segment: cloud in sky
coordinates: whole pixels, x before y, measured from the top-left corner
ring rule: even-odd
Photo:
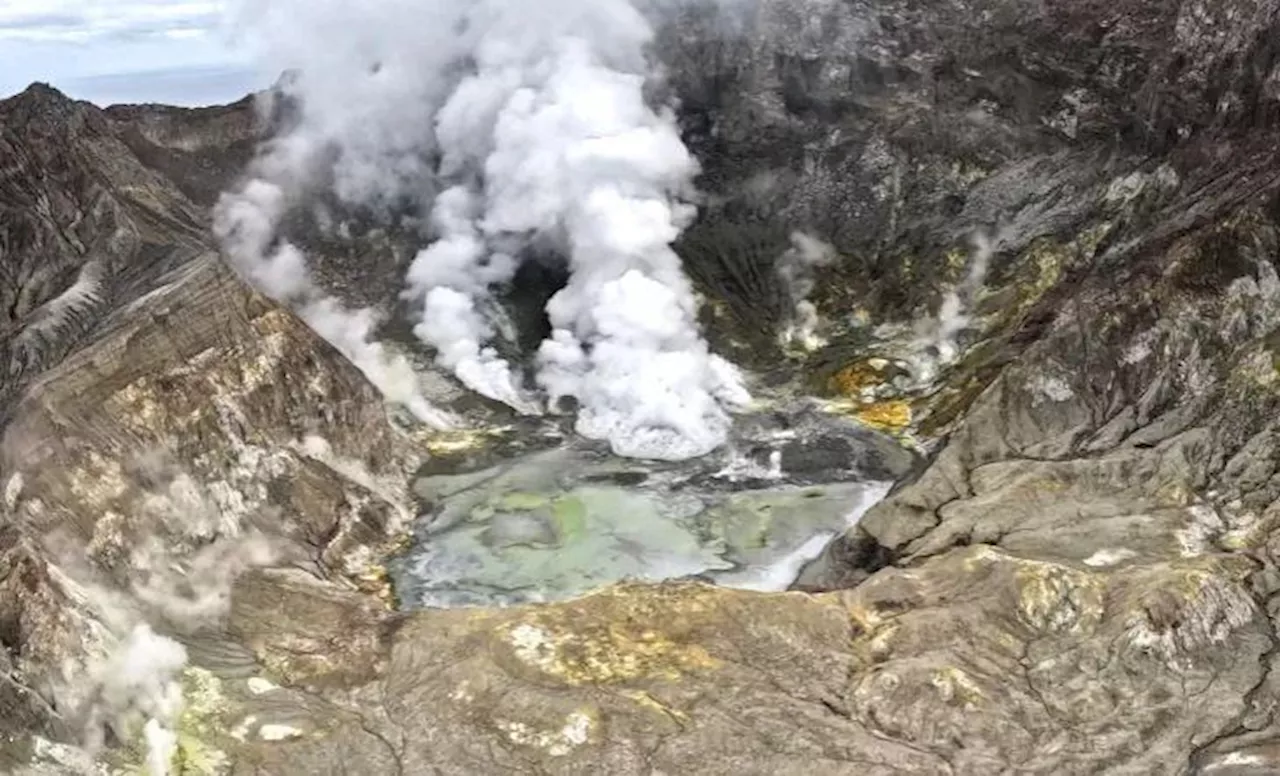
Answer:
[[[225,9],[224,4],[215,0],[106,0],[88,4],[81,0],[8,0],[0,9],[0,39],[40,42],[66,42],[83,43],[98,40],[127,39],[141,37],[160,37],[180,39],[203,35],[220,27]]]
[[[46,81],[74,96],[104,105],[121,102],[159,102],[194,105],[232,101],[274,80],[251,67],[247,54],[233,44],[227,20],[228,0],[0,0],[0,97],[20,91],[34,81]]]

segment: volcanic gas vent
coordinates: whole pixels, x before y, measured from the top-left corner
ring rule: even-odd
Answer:
[[[568,397],[578,406],[576,429],[582,436],[608,441],[617,455],[674,460],[705,455],[727,440],[731,413],[750,400],[737,369],[710,351],[697,326],[697,300],[672,245],[695,215],[690,202],[698,165],[682,141],[673,110],[648,99],[656,74],[647,52],[655,31],[629,0],[559,0],[551,5],[506,1],[381,3],[374,11],[328,0],[295,8],[293,1],[273,4],[256,15],[258,40],[274,64],[292,73],[278,89],[296,108],[295,120],[261,150],[252,181],[223,199],[217,218],[229,252],[247,278],[306,313],[321,299],[306,257],[293,243],[275,241],[283,216],[319,191],[347,207],[387,213],[409,200],[423,216],[414,222],[420,247],[405,271],[403,298],[412,305],[415,336],[468,388],[531,415]],[[344,348],[389,395],[422,404],[417,393],[404,387],[403,367],[381,350],[366,326],[361,337],[345,339]],[[565,270],[562,286],[542,301],[545,324],[510,306],[512,286],[545,270],[530,256],[559,256]],[[330,304],[314,319],[363,318],[361,312]],[[528,382],[511,361],[523,344],[536,374]]]

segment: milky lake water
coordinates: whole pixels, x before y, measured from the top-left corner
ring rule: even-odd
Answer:
[[[401,601],[406,608],[508,605],[568,598],[622,580],[656,581],[696,577],[727,586],[759,590],[785,590],[803,566],[888,492],[889,482],[869,477],[841,447],[815,467],[806,443],[815,433],[792,429],[754,446],[752,458],[733,451],[681,464],[640,462],[572,446],[531,453],[481,471],[420,477],[414,489],[428,506],[418,522],[412,547],[391,567]],[[787,471],[790,462],[799,462],[803,477]],[[836,439],[853,427],[835,426]],[[830,448],[832,428],[820,436]]]

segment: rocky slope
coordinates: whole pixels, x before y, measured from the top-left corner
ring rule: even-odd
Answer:
[[[292,315],[247,288],[217,257],[207,214],[219,192],[232,183],[252,153],[259,125],[250,102],[196,112],[156,107],[98,110],[38,85],[0,105],[5,145],[3,294],[10,318],[4,342],[9,370],[2,386],[4,498],[0,553],[0,667],[0,770],[16,773],[50,758],[74,774],[89,767],[54,744],[85,744],[109,726],[108,743],[134,745],[124,721],[131,708],[154,702],[154,692],[102,676],[140,625],[180,638],[193,653],[238,649],[221,624],[233,578],[256,564],[291,565],[376,597],[388,595],[376,561],[409,517],[407,476],[419,459],[413,441],[392,428],[381,398],[354,367]]]
[[[394,425],[361,374],[289,314],[245,288],[213,255],[206,208],[247,159],[257,132],[251,104],[191,112],[151,107],[97,111],[39,87],[0,104],[0,294],[8,368],[0,397],[5,426],[0,572],[0,770],[80,774],[86,730],[123,716],[112,682],[88,682],[88,697],[67,696],[68,672],[143,622],[187,645],[177,763],[183,773],[993,773],[1268,773],[1280,769],[1276,658],[1277,411],[1280,407],[1280,146],[1276,139],[1279,5],[1258,0],[1036,4],[1005,0],[940,3],[765,0],[733,23],[679,3],[659,46],[710,196],[706,214],[681,247],[709,300],[706,321],[718,345],[785,386],[809,389],[927,449],[929,460],[803,573],[793,594],[754,594],[689,583],[616,587],[567,603],[496,610],[389,612],[378,565],[416,507],[409,487],[418,466],[478,465],[498,453]],[[796,228],[832,243],[840,260],[821,270],[814,296],[825,346],[779,349],[775,330],[788,313],[772,268]],[[950,298],[960,309],[955,358],[918,331]],[[102,758],[126,773],[142,756],[134,727],[116,722]],[[366,242],[385,264],[396,264],[395,250]],[[989,250],[970,248],[975,229],[988,232]]]
[[[3,324],[4,376],[0,383],[5,408],[33,376],[58,363],[109,312],[148,291],[160,275],[181,266],[211,247],[207,213],[221,188],[229,184],[252,154],[255,122],[248,104],[182,114],[182,124],[176,124],[173,112],[157,110],[142,116],[132,108],[106,112],[70,101],[48,88],[38,85],[0,104],[0,159],[4,160],[0,191],[0,245],[4,277],[0,296],[5,312]]]

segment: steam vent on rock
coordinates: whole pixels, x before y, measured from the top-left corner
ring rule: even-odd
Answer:
[[[380,0],[275,0],[236,21],[275,86],[224,107],[96,106],[39,83],[0,104],[0,773],[27,776],[609,775],[1166,774],[1280,774],[1280,4],[1272,0]]]

